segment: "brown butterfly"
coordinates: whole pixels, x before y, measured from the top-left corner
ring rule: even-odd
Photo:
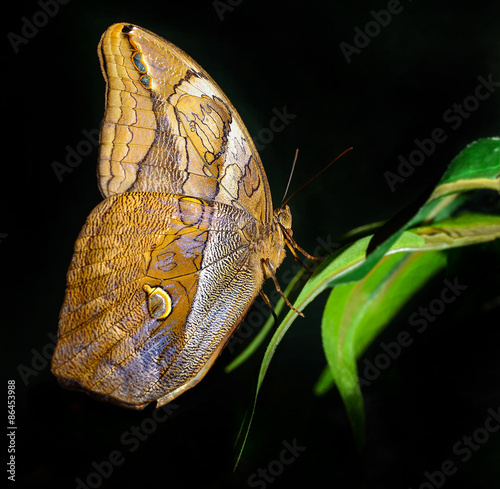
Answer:
[[[176,46],[151,32],[131,24],[114,24],[103,34],[97,51],[107,86],[105,114],[101,130],[98,171],[99,187],[105,199],[92,211],[78,237],[67,276],[67,289],[60,316],[57,347],[52,361],[52,370],[64,387],[83,389],[123,406],[142,408],[155,399],[158,406],[166,404],[201,380],[245,315],[267,278],[273,278],[285,255],[285,244],[293,250],[290,209],[285,205],[273,212],[269,185],[259,156],[249,134],[237,112],[218,86],[200,66]]]

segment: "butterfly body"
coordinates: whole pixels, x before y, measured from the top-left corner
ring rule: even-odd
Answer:
[[[51,368],[63,385],[83,389],[123,406],[141,408],[153,401],[162,406],[197,383],[205,374],[245,315],[266,279],[273,275],[284,259],[287,237],[291,235],[291,217],[288,206],[273,212],[269,187],[260,158],[246,129],[234,108],[216,84],[195,62],[179,49],[153,33],[129,24],[114,24],[102,36],[98,51],[107,85],[105,114],[101,130],[98,174],[100,188],[105,199],[92,211],[77,240],[67,279],[66,295],[60,315],[58,341]]]

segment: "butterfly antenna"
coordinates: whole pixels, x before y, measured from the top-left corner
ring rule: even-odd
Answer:
[[[341,153],[328,164],[320,171],[297,189],[281,203],[280,208],[283,208],[292,197],[313,181],[329,168],[332,164],[349,151],[353,149],[353,147],[349,147]]]
[[[295,156],[293,161],[291,170],[288,182],[282,199],[282,202],[285,201],[285,198],[289,189],[294,171],[296,163],[298,158],[298,154],[299,150],[297,149],[296,148]],[[280,207],[284,206],[283,205],[283,203],[282,203]]]

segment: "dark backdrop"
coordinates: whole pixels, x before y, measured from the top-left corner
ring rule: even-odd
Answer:
[[[363,391],[366,399],[368,444],[364,456],[357,455],[346,415],[336,390],[317,398],[311,390],[325,363],[320,344],[321,297],[297,322],[278,349],[266,378],[240,468],[233,474],[238,431],[251,405],[262,351],[230,376],[223,371],[236,352],[227,349],[201,384],[174,401],[175,409],[154,419],[153,408],[137,413],[97,402],[83,394],[64,391],[57,384],[48,367],[74,241],[88,213],[101,199],[95,180],[97,148],[92,139],[103,115],[104,83],[95,52],[100,36],[109,25],[120,20],[138,24],[167,38],[195,58],[222,87],[257,140],[277,206],[282,198],[296,147],[301,151],[291,188],[297,187],[350,145],[355,148],[290,202],[294,219],[294,236],[304,248],[314,251],[320,242],[333,243],[345,232],[357,226],[390,218],[417,199],[442,173],[449,161],[473,139],[499,135],[500,34],[498,1],[470,2],[459,8],[454,2],[406,1],[315,2],[242,0],[200,1],[16,1],[4,17],[4,153],[0,258],[2,262],[2,312],[4,375],[16,381],[16,477],[21,486],[78,487],[80,478],[89,487],[172,487],[288,487],[293,483],[314,486],[370,488],[408,487],[493,488],[500,484],[499,434],[483,430],[487,418],[499,410],[500,365],[498,357],[498,278],[488,275],[489,257],[480,246],[468,250],[468,266],[456,272],[468,291]],[[438,127],[447,135],[402,182],[389,186],[385,172],[398,173],[398,164]],[[442,282],[438,281],[404,310],[364,358],[374,362],[382,343],[391,343],[414,311],[440,293]],[[269,133],[273,110],[293,115],[282,132]],[[472,98],[481,78],[493,80],[490,96],[476,104]],[[53,168],[75,150],[73,170],[58,178]],[[460,453],[465,436],[483,436],[483,443]],[[293,261],[286,261],[282,271],[293,268]]]

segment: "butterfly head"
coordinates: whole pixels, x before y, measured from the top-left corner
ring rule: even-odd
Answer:
[[[285,229],[290,236],[293,234],[291,229],[292,223],[292,218],[290,209],[288,205],[283,206],[285,207],[281,207],[275,210],[274,215],[274,220],[277,226]]]

